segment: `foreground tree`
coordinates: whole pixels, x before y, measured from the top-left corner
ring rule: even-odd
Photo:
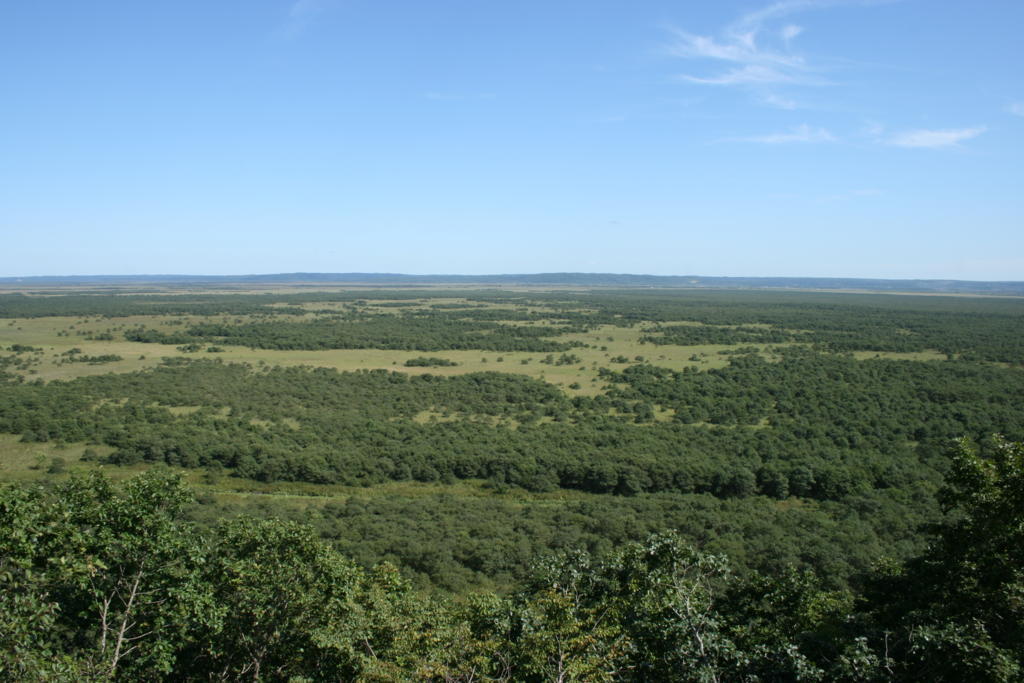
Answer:
[[[860,595],[824,589],[822,579],[804,571],[736,579],[723,558],[686,547],[675,534],[659,534],[600,560],[578,552],[540,563],[524,590],[508,598],[488,593],[459,602],[424,598],[389,564],[364,570],[316,537],[309,527],[276,520],[234,520],[203,536],[181,516],[191,496],[178,477],[157,470],[115,486],[102,476],[75,478],[54,488],[15,486],[0,489],[0,680],[259,680],[480,681],[887,681],[1016,681],[1024,677],[1024,446],[995,439],[981,451],[965,441],[956,444],[942,501],[948,518],[932,528],[929,550],[904,564],[889,563],[873,575]]]
[[[952,466],[940,498],[949,520],[933,528],[934,540],[925,553],[901,566],[886,567],[868,594],[871,617],[883,633],[874,635],[887,649],[895,675],[903,680],[994,681],[1020,680],[1024,673],[1024,445],[994,438],[981,455],[977,447],[963,439],[951,450]]]
[[[314,675],[319,680],[405,680],[426,676],[431,672],[448,672],[456,640],[449,632],[448,615],[413,593],[396,569],[386,564],[366,572],[316,537],[309,527],[286,521],[240,519],[222,525],[216,534],[217,544],[210,550],[202,579],[212,592],[216,618],[207,622],[207,627],[180,658],[179,671],[199,678],[284,680]]]
[[[0,562],[9,570],[3,574],[5,603],[37,625],[30,629],[37,648],[69,659],[68,670],[90,678],[151,677],[169,674],[177,651],[209,610],[209,592],[197,575],[203,548],[193,529],[179,518],[183,507],[192,497],[177,476],[156,472],[134,478],[118,489],[100,475],[73,479],[53,490],[10,488],[3,492],[0,504],[0,524],[6,531],[0,538]],[[15,619],[8,627],[7,654],[17,647],[17,628],[25,628],[25,622]]]

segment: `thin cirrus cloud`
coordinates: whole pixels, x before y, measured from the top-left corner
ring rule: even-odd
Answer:
[[[331,0],[294,0],[289,7],[286,19],[282,28],[283,35],[288,38],[295,38],[303,31],[314,18],[325,10]]]
[[[798,36],[799,34],[803,32],[803,28],[796,25],[787,25],[781,30],[780,34],[784,42],[787,43]]]
[[[799,143],[821,143],[834,142],[838,139],[826,129],[818,127],[813,127],[803,124],[785,132],[779,132],[765,135],[734,138],[728,138],[728,142],[746,142],[771,145]]]
[[[907,148],[929,148],[936,149],[956,147],[962,142],[977,137],[986,131],[985,125],[967,128],[953,129],[918,129],[895,134],[885,140],[888,145]]]
[[[763,103],[780,109],[791,110],[797,109],[799,106],[795,100],[773,92],[769,92],[762,95],[761,99]]]
[[[681,80],[695,84],[718,85],[811,84],[819,80],[812,73],[802,57],[763,48],[757,44],[757,30],[751,30],[740,34],[732,32],[722,41],[712,37],[695,35],[677,29],[677,42],[668,49],[671,55],[681,58],[725,62],[731,65],[724,71],[709,75],[684,74],[679,76]]]
[[[670,55],[689,60],[716,63],[720,68],[711,73],[701,74],[688,73],[679,76],[679,80],[700,85],[769,87],[775,85],[823,85],[828,83],[820,74],[820,69],[812,65],[801,55],[793,52],[792,43],[804,30],[800,25],[788,24],[770,32],[767,28],[768,23],[794,13],[835,4],[824,0],[788,0],[769,5],[759,10],[745,14],[724,28],[719,37],[694,34],[683,30],[674,30],[676,41],[667,49]],[[775,104],[769,98],[761,98],[767,104]]]
[[[1007,107],[1007,111],[1012,114],[1018,116],[1024,117],[1024,102],[1016,102],[1011,104]]]

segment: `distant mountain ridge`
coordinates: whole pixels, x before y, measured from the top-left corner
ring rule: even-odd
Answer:
[[[468,285],[522,285],[545,286],[702,288],[707,289],[767,289],[846,290],[954,294],[1024,295],[1024,281],[993,281],[796,277],[722,277],[687,275],[678,276],[596,273],[553,273],[474,275],[414,275],[394,273],[281,273],[277,274],[212,276],[198,275],[144,275],[42,276],[0,278],[0,286],[153,285],[306,284],[362,284],[379,286]]]

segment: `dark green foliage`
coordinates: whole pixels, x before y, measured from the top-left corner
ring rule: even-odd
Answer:
[[[387,566],[365,573],[315,538],[308,528],[278,521],[237,521],[221,527],[213,538],[204,536],[179,516],[190,495],[175,477],[152,473],[133,479],[120,489],[101,477],[73,480],[53,491],[15,486],[0,490],[0,617],[0,679],[9,680],[167,680],[223,678],[278,679],[314,675],[325,680],[409,680],[420,670],[447,669],[442,661],[460,650],[441,647],[450,641],[427,603],[413,598],[406,585]]]
[[[517,375],[478,373],[448,377],[406,375],[381,371],[342,373],[323,369],[279,368],[260,371],[209,361],[173,364],[147,372],[86,378],[42,386],[9,384],[0,389],[0,430],[24,435],[25,440],[101,441],[117,449],[111,461],[126,464],[143,461],[190,467],[219,463],[253,479],[371,484],[405,475],[428,482],[444,476],[487,479],[500,475],[506,483],[545,491],[537,475],[553,476],[555,485],[598,493],[692,492],[739,498],[760,493],[779,498],[789,494],[831,501],[874,489],[902,488],[923,475],[934,480],[935,444],[961,433],[976,435],[997,431],[1015,438],[1023,431],[1020,413],[1012,407],[1023,391],[1015,372],[964,363],[929,364],[852,360],[811,353],[793,354],[778,365],[739,356],[728,369],[703,373],[676,373],[651,366],[636,366],[614,378],[628,384],[605,397],[569,399],[552,386]],[[463,416],[484,415],[521,422],[517,430],[469,420],[418,425],[411,419],[423,411],[445,411]],[[633,428],[631,422],[650,420],[655,402],[676,409],[676,421]],[[683,423],[701,421],[725,425],[769,423],[763,427],[717,429]],[[192,414],[173,416],[164,406],[208,406]],[[611,408],[626,413],[626,418],[609,415]],[[554,423],[536,423],[548,415]]]
[[[901,678],[917,680],[978,681],[1020,680],[1024,673],[1024,444],[994,440],[981,456],[973,445],[962,440],[954,450],[951,469],[940,499],[949,517],[931,529],[936,538],[924,553],[902,566],[889,566],[873,583],[869,595],[867,622],[886,633],[876,635],[875,644],[885,638],[890,656],[895,658]]]
[[[311,529],[290,522],[238,519],[205,534],[180,517],[190,494],[174,476],[151,472],[116,488],[100,476],[73,480],[53,490],[15,485],[0,491],[0,675],[6,680],[169,680],[223,678],[395,681],[408,680],[809,681],[960,680],[1014,681],[1024,666],[1021,605],[1024,446],[996,442],[990,460],[961,445],[943,499],[953,516],[933,529],[935,541],[919,558],[876,572],[865,594],[828,590],[811,573],[791,571],[737,578],[724,557],[685,546],[675,534],[659,534],[601,555],[570,551],[533,565],[522,590],[506,598],[484,593],[463,601],[438,601],[416,595],[391,566],[363,570],[315,537]]]
[[[205,671],[235,672],[252,678],[288,676],[317,671],[324,677],[336,680],[344,675],[343,658],[322,643],[317,632],[337,629],[351,618],[353,589],[357,579],[356,569],[316,540],[309,529],[292,524],[271,521],[257,522],[240,520],[217,529],[217,546],[209,551],[201,580],[212,588],[212,602],[216,610],[201,638],[197,639],[196,653],[182,662],[198,673]]]
[[[115,296],[105,292],[89,294],[64,294],[54,295],[48,292],[46,296],[29,296],[22,294],[0,294],[0,318],[27,318],[57,316],[95,316],[115,317],[141,315],[186,315],[247,314],[267,312],[278,314],[304,314],[304,309],[278,306],[268,309],[269,304],[285,301],[307,301],[308,297],[283,295],[214,294],[202,295],[179,295],[175,296],[136,294],[123,294]]]
[[[14,344],[8,349],[12,352],[16,354],[36,352],[37,351],[41,351],[41,349],[34,347],[30,345],[18,344]]]
[[[76,354],[69,356],[68,361],[72,362],[92,364],[93,365],[120,361],[124,359],[120,356],[115,354],[103,354],[91,356],[84,354]]]
[[[703,325],[664,325],[655,327],[644,339],[657,344],[715,344],[801,342],[812,343],[831,351],[883,351],[906,352],[933,350],[967,359],[1024,363],[1024,320],[1021,303],[1014,300],[960,300],[939,298],[812,294],[723,293],[674,298],[662,297],[642,319],[651,320],[687,320]]]
[[[544,338],[563,334],[568,329],[543,326],[520,326],[468,321],[441,314],[427,316],[420,315],[335,316],[304,322],[262,322],[232,325],[207,323],[192,326],[181,332],[165,333],[145,328],[134,329],[124,333],[128,341],[190,345],[198,348],[200,343],[234,344],[257,348],[286,350],[305,349],[376,349],[430,351],[472,349],[500,351],[559,351],[572,348],[571,344],[552,341]]]
[[[607,394],[611,400],[650,401],[675,410],[677,421],[722,424],[756,424],[765,420],[775,429],[783,428],[808,437],[817,434],[830,437],[835,447],[854,445],[861,451],[880,448],[883,442],[945,440],[967,432],[976,438],[996,431],[1018,438],[1024,437],[1024,423],[1014,406],[1024,400],[1024,385],[1018,372],[970,362],[908,362],[874,359],[859,362],[849,357],[796,348],[780,350],[780,362],[768,362],[755,354],[732,357],[727,368],[702,372],[677,372],[648,365],[631,366],[620,373],[603,371],[603,377],[616,384]]]
[[[847,503],[860,512],[851,515],[841,503],[781,506],[763,497],[720,500],[708,495],[661,493],[622,497],[594,495],[563,502],[545,500],[526,505],[518,495],[458,497],[443,493],[407,497],[399,494],[353,496],[343,503],[317,506],[310,514],[268,497],[259,497],[250,504],[205,505],[195,511],[195,518],[211,525],[221,518],[242,514],[288,518],[313,524],[321,535],[365,567],[384,559],[394,562],[421,588],[435,586],[460,595],[480,586],[503,588],[519,585],[527,579],[535,557],[579,547],[600,555],[662,529],[677,529],[682,539],[716,553],[728,553],[737,573],[744,575],[754,570],[774,574],[789,565],[812,568],[827,576],[828,586],[843,586],[847,578],[867,570],[876,557],[885,552],[905,553],[915,546],[917,525],[932,518],[911,507],[911,501],[883,490]],[[928,509],[924,501],[915,501],[920,508]]]
[[[772,364],[753,356],[736,356],[725,370],[679,373],[644,364],[607,377],[617,383],[604,397],[569,399],[551,385],[514,375],[479,373],[449,377],[415,376],[380,371],[349,373],[303,368],[261,370],[211,361],[177,361],[148,372],[85,378],[39,386],[10,384],[0,388],[0,429],[32,441],[100,442],[114,447],[111,463],[153,462],[188,467],[226,467],[231,474],[267,481],[302,481],[361,485],[408,479],[429,482],[476,478],[540,493],[564,488],[613,495],[709,495],[728,500],[765,496],[779,501],[791,496],[841,504],[833,511],[806,511],[816,532],[804,541],[786,542],[775,532],[795,526],[772,513],[773,522],[737,534],[695,524],[687,539],[733,537],[725,547],[740,566],[778,567],[779,558],[828,571],[841,582],[866,566],[868,554],[886,549],[899,556],[914,548],[912,524],[933,514],[929,500],[944,465],[943,442],[956,435],[999,431],[1019,439],[1022,416],[1014,408],[1022,393],[1017,371],[965,362],[917,363],[877,360],[859,362],[841,356],[793,350]],[[503,583],[518,580],[529,557],[558,543],[546,540],[524,546],[504,565],[474,559],[472,546],[457,548],[453,556],[422,560],[399,542],[363,555],[366,562],[393,554],[412,570],[455,591],[489,576]],[[607,529],[592,532],[588,545],[656,530],[663,499],[644,508],[631,532],[615,536]],[[426,411],[461,416],[457,421],[420,424],[411,419]],[[656,404],[675,409],[675,423],[649,422]],[[173,415],[165,406],[205,406],[192,414]],[[753,562],[753,548],[769,537],[768,554]],[[819,522],[835,514],[843,532],[829,531]],[[472,418],[486,416],[520,424],[515,429]],[[387,513],[397,518],[428,513],[395,508]],[[676,515],[664,524],[690,526]],[[738,511],[720,512],[734,524]]]
[[[97,477],[73,480],[50,493],[41,489],[6,489],[0,500],[0,563],[9,570],[2,575],[8,583],[0,593],[23,592],[37,605],[35,619],[49,621],[49,632],[38,635],[50,651],[70,657],[70,666],[84,677],[149,677],[171,671],[176,651],[201,612],[207,592],[191,580],[197,568],[197,546],[177,520],[189,495],[176,479],[157,474],[131,481],[122,491],[115,491],[108,480]]]
[[[581,360],[576,354],[567,354],[563,353],[557,359],[552,353],[539,361],[544,364],[559,366],[579,364]]]
[[[643,340],[658,344],[694,345],[750,343],[782,343],[794,341],[810,341],[806,335],[775,329],[767,329],[737,326],[703,325],[663,325],[655,328],[656,334],[647,334]]]
[[[435,357],[417,357],[405,361],[404,366],[409,367],[450,367],[457,366],[457,363],[448,359]]]

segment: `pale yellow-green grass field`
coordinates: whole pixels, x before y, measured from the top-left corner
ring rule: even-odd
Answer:
[[[418,352],[370,349],[308,350],[271,350],[222,345],[223,353],[196,352],[187,353],[172,345],[129,342],[123,336],[125,330],[140,326],[171,332],[199,322],[243,323],[263,317],[223,316],[137,316],[118,318],[88,317],[53,317],[0,321],[0,349],[16,344],[33,346],[42,351],[21,356],[32,359],[32,365],[22,373],[26,379],[59,380],[97,374],[129,372],[154,367],[167,357],[209,358],[256,365],[329,367],[342,371],[381,369],[417,374],[451,375],[487,371],[515,373],[549,382],[571,396],[592,396],[603,392],[604,383],[597,374],[600,368],[619,369],[640,361],[677,370],[691,365],[704,370],[727,366],[729,357],[719,353],[732,347],[725,345],[684,346],[644,344],[640,340],[649,324],[640,323],[632,327],[601,326],[589,332],[561,335],[556,341],[577,341],[587,346],[570,350],[580,361],[565,365],[544,363],[547,353],[525,352],[461,351]],[[311,312],[297,319],[314,319],[316,310],[341,310],[355,306],[369,312],[397,314],[403,311],[428,309],[431,305],[469,305],[480,307],[478,302],[455,297],[414,299],[374,300],[358,306],[352,302],[314,302],[302,305]],[[910,360],[942,360],[945,356],[935,350],[915,353],[855,352],[857,359],[877,357]],[[66,353],[76,347],[84,356],[118,355],[122,360],[97,364],[67,362]],[[454,367],[405,367],[405,361],[422,356],[440,357],[457,363]],[[550,309],[526,304],[513,305],[483,302],[482,307],[521,312],[550,313]],[[113,340],[91,340],[86,337],[109,333]],[[274,316],[280,320],[297,320],[296,316]],[[545,324],[541,322],[508,322],[512,324]],[[611,362],[624,356],[629,363]]]
[[[679,370],[688,365],[705,369],[727,365],[727,358],[718,352],[731,347],[723,345],[681,346],[644,344],[639,341],[644,329],[642,325],[629,328],[602,326],[590,332],[557,336],[556,341],[578,341],[588,346],[568,351],[581,360],[570,365],[558,365],[541,362],[550,354],[533,352],[456,351],[419,352],[370,349],[312,350],[273,350],[224,345],[221,353],[180,351],[175,345],[153,344],[125,341],[123,332],[139,325],[168,332],[202,321],[248,321],[246,316],[136,316],[122,318],[95,318],[55,317],[14,320],[14,324],[0,325],[0,348],[20,344],[40,348],[43,353],[25,354],[36,361],[24,375],[26,379],[59,380],[97,374],[130,372],[156,366],[166,357],[206,358],[257,365],[330,367],[342,371],[366,369],[384,369],[416,374],[450,375],[486,371],[515,373],[547,381],[571,395],[597,395],[603,385],[598,376],[598,368],[622,369],[626,364],[611,362],[615,357],[624,357],[634,364],[638,356],[657,365]],[[120,355],[122,360],[98,364],[68,363],[64,354],[75,347],[87,356]],[[405,367],[405,361],[422,356],[440,357],[458,363],[453,367]],[[110,333],[114,340],[90,340],[85,336]],[[557,360],[562,353],[551,354]]]

